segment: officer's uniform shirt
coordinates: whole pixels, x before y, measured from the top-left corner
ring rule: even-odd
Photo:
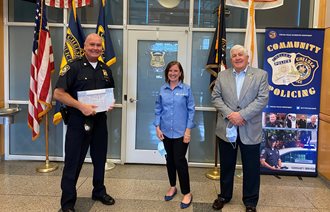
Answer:
[[[107,65],[100,61],[99,60],[95,69],[93,67],[90,63],[85,56],[84,56],[75,60],[63,67],[60,73],[60,76],[56,84],[56,88],[62,88],[74,98],[77,99],[77,92],[80,91],[99,89],[110,88],[114,88],[114,82],[110,68]],[[71,113],[78,113],[83,114],[77,109],[68,107]]]
[[[266,148],[262,150],[260,158],[265,160],[270,166],[274,166],[277,167],[278,165],[278,161],[280,157],[278,149],[272,148],[274,149],[270,148]]]
[[[283,126],[276,120],[276,121],[272,123],[273,122],[268,122],[266,125],[266,127],[278,127],[279,128]]]
[[[318,125],[311,123],[307,123],[307,128],[310,129],[316,129],[316,126]]]
[[[306,128],[307,126],[307,122],[308,121],[304,120],[301,119],[297,121],[297,124],[299,128]]]

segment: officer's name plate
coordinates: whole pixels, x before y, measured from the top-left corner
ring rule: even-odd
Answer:
[[[97,89],[93,90],[79,91],[77,92],[78,96],[78,101],[87,104],[92,104],[97,106],[96,111],[96,112],[100,112],[107,111],[111,105],[113,105],[115,101],[114,99],[113,88],[108,88],[106,89]]]

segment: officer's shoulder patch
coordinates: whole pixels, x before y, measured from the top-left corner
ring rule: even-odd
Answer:
[[[70,66],[68,64],[66,65],[61,69],[59,74],[60,76],[64,76],[66,73],[66,72],[70,70]]]

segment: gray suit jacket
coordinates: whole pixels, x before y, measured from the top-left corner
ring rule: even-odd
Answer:
[[[236,89],[236,83],[232,68],[223,71],[219,73],[212,93],[212,101],[218,113],[216,131],[216,135],[223,140],[228,141],[226,137],[226,128],[229,120],[226,117],[232,112],[239,112],[240,114],[247,123],[243,126],[239,127],[240,138],[243,143],[249,145],[261,143],[262,138],[262,111],[268,102],[269,94],[268,74],[264,70],[248,67],[243,85],[240,94],[240,99],[237,98]]]

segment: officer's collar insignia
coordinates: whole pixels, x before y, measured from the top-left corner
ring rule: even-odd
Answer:
[[[70,66],[68,64],[66,65],[61,69],[59,74],[60,76],[64,76],[66,73],[66,72],[70,70]]]
[[[102,70],[104,77],[108,77],[108,74],[106,70],[104,69]]]

